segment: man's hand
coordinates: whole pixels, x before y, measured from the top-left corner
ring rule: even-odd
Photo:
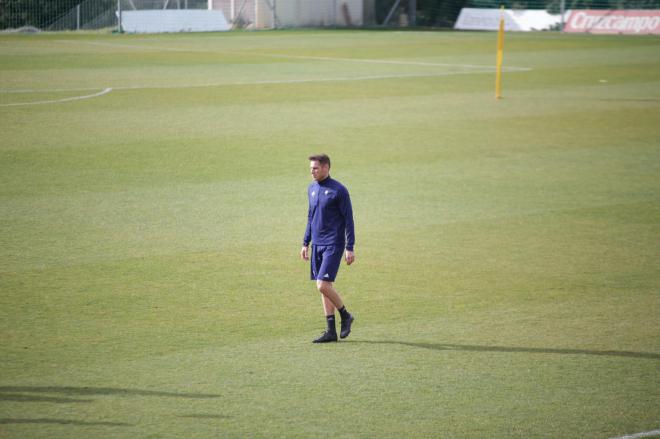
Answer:
[[[354,251],[346,250],[345,255],[345,257],[347,265],[351,265],[354,261],[355,260],[355,256]]]
[[[306,261],[309,260],[309,256],[308,253],[309,249],[307,246],[303,246],[300,252],[300,258]]]

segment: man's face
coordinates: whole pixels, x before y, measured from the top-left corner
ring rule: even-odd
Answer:
[[[310,170],[312,176],[315,181],[321,181],[328,177],[329,173],[329,165],[327,164],[322,165],[317,161],[310,161]]]

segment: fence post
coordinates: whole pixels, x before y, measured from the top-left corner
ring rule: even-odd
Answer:
[[[122,32],[122,13],[121,0],[117,0],[117,7],[118,21],[118,25],[117,32],[120,33]]]
[[[81,4],[78,4],[76,7],[76,30],[79,31],[81,27]]]
[[[277,28],[277,21],[276,8],[277,0],[272,0],[272,19],[273,23],[272,24],[272,28],[275,29]]]
[[[382,25],[383,26],[387,26],[394,13],[395,13],[400,4],[401,0],[396,0],[396,1],[393,6],[389,12]]]
[[[332,15],[333,27],[337,27],[337,0],[333,0],[332,5],[333,11]]]
[[[415,0],[409,0],[409,14],[408,12],[409,18],[409,26],[416,26],[416,17],[417,1]]]

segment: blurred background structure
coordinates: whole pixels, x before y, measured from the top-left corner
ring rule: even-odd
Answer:
[[[187,15],[181,11],[215,11],[223,14],[229,29],[263,29],[309,27],[334,28],[361,27],[419,27],[450,28],[454,27],[462,9],[497,9],[503,6],[507,9],[517,11],[533,10],[558,15],[570,10],[637,10],[660,9],[660,0],[81,0],[0,0],[0,30],[25,32],[104,29],[126,31],[122,27],[123,14],[138,11],[159,11],[160,15],[150,14],[151,19],[166,20]],[[196,30],[194,26],[184,25],[181,30]],[[188,19],[197,20],[204,15],[189,15]],[[553,26],[552,30],[559,30],[560,26]]]

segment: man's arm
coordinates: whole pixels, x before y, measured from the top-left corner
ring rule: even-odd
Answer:
[[[307,247],[311,241],[311,231],[312,213],[312,209],[311,204],[308,209],[308,218],[305,232],[303,240],[303,247]]]
[[[312,210],[311,203],[308,209],[308,218],[305,233],[304,235],[302,248],[300,252],[300,257],[304,260],[309,260],[308,249],[309,244],[311,241],[311,228]]]
[[[347,190],[344,191],[340,200],[340,210],[345,220],[345,229],[346,249],[352,252],[355,242],[354,225],[352,207],[350,196]]]
[[[348,265],[352,264],[355,258],[354,251],[355,238],[354,229],[354,225],[352,209],[352,205],[348,191],[344,190],[340,199],[340,210],[345,220],[345,225],[346,253],[345,257]]]
[[[355,256],[354,251],[346,250],[345,255],[345,259],[347,263],[347,265],[351,265],[354,261],[355,260]]]

